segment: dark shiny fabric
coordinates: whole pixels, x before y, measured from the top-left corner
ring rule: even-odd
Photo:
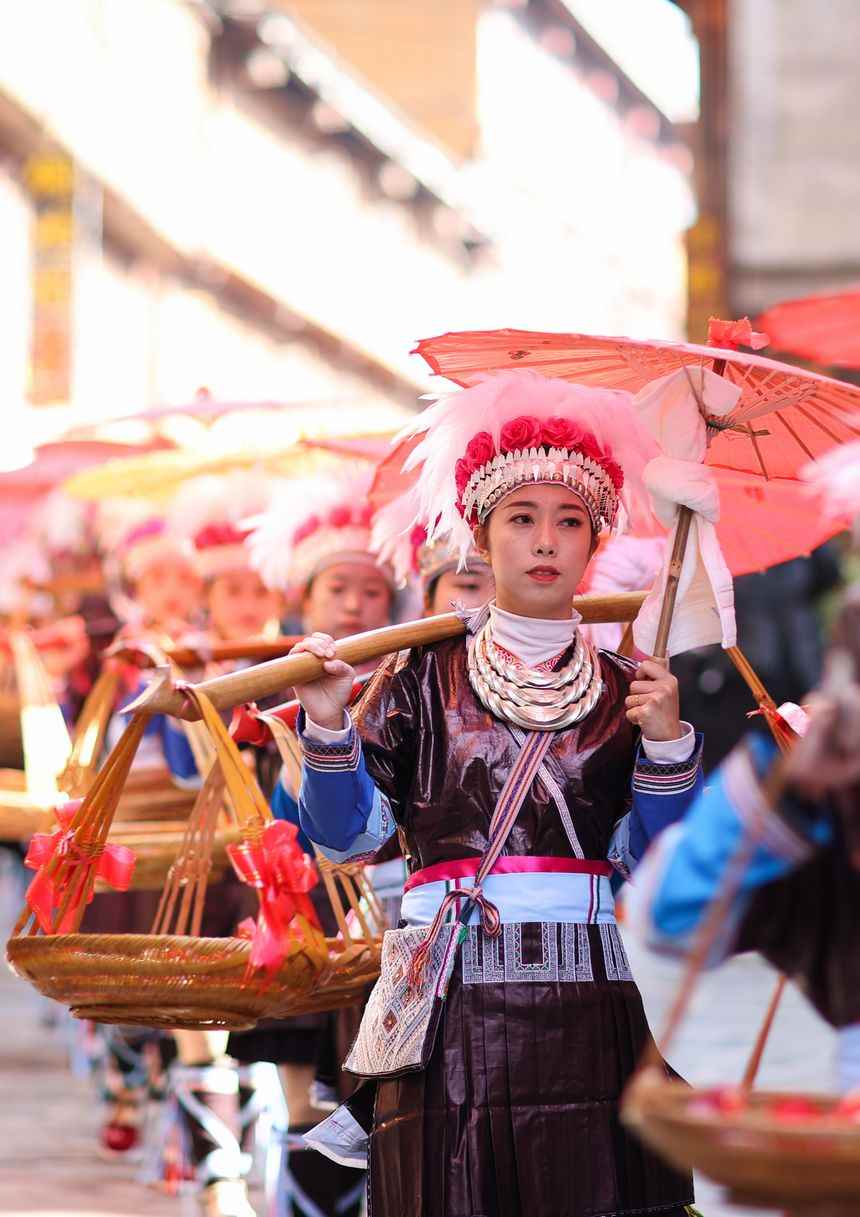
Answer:
[[[370,1217],[592,1217],[650,1212],[673,1215],[692,1199],[692,1181],[667,1168],[619,1125],[619,1097],[650,1034],[635,984],[606,980],[598,926],[589,926],[595,980],[572,983],[462,984],[458,962],[432,1058],[425,1072],[378,1084],[371,1141]],[[394,661],[372,681],[355,714],[369,773],[391,802],[410,871],[448,860],[483,854],[495,803],[520,747],[509,728],[483,709],[469,686],[464,642],[456,639]],[[635,665],[614,655],[600,654],[605,694],[584,723],[556,734],[546,760],[563,792],[585,858],[605,860],[615,824],[629,810],[635,736],[624,715],[624,699]],[[526,797],[505,853],[570,857],[573,853],[555,804],[538,777]],[[539,943],[541,926],[524,927]]]
[[[461,985],[458,967],[446,1004],[444,1026],[426,1071],[378,1085],[371,1148],[371,1217],[574,1217],[671,1209],[692,1201],[692,1181],[674,1172],[621,1127],[617,1111],[620,1094],[649,1037],[638,989],[632,982],[607,982],[596,966],[594,983]],[[589,926],[592,959],[601,960],[599,927]],[[524,927],[539,954],[541,925]]]
[[[362,738],[367,771],[389,799],[404,840],[409,873],[441,861],[483,855],[495,803],[520,748],[511,731],[478,703],[468,680],[465,643],[458,639],[417,652],[394,673],[384,668],[371,683],[353,716]],[[593,712],[579,725],[557,733],[547,755],[547,764],[564,793],[586,858],[605,859],[614,825],[629,808],[636,733],[624,716],[624,699],[636,665],[617,656],[601,652],[604,693]],[[504,851],[507,855],[573,856],[554,801],[538,780],[526,797]]]
[[[738,950],[757,950],[782,971],[797,981],[819,1013],[835,1027],[860,1022],[860,873],[852,867],[844,840],[839,833],[835,842],[794,873],[763,888],[753,895],[743,920],[736,946]]]

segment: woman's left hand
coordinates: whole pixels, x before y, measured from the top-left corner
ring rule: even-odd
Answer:
[[[662,741],[679,739],[683,733],[680,722],[678,684],[676,679],[668,670],[667,661],[649,657],[641,662],[629,687],[629,694],[625,700],[627,720],[640,727],[643,737],[649,740]]]

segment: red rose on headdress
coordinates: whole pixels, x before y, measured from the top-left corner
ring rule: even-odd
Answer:
[[[302,541],[317,531],[320,526],[321,521],[318,515],[313,514],[304,521],[295,532],[293,538],[293,544],[297,545]]]
[[[503,452],[508,452],[535,447],[541,445],[542,424],[538,419],[531,416],[521,416],[506,423],[501,430],[500,437],[500,447]]]
[[[426,542],[427,538],[427,530],[422,524],[416,524],[411,531],[409,539],[412,555],[412,569],[415,574],[419,573],[419,569],[418,552]]]
[[[462,496],[468,483],[472,471],[470,466],[466,459],[460,457],[455,464],[455,481],[457,490],[458,498],[462,498]]]
[[[362,507],[358,515],[358,524],[362,527],[369,527],[372,522],[374,511],[372,503],[365,503]]]
[[[610,456],[606,456],[601,459],[601,464],[604,469],[611,479],[616,490],[620,492],[624,483],[624,474],[620,465]]]
[[[573,422],[563,417],[555,417],[544,420],[541,430],[541,444],[548,448],[574,448],[579,445],[583,434],[580,428]]]
[[[490,433],[483,431],[473,436],[466,448],[465,458],[470,474],[492,460],[496,454],[495,446]]]
[[[350,524],[352,517],[351,508],[346,505],[339,505],[332,509],[329,515],[329,523],[338,528],[345,527]]]
[[[585,456],[599,462],[603,459],[603,452],[597,442],[593,434],[586,433],[581,436],[577,449]]]

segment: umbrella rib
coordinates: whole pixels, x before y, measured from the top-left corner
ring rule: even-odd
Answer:
[[[800,437],[795,430],[783,415],[778,410],[774,415],[786,429],[795,441],[801,448],[804,452],[811,460],[815,460],[815,455]]]
[[[852,434],[860,436],[860,430],[852,424],[847,421],[838,411],[835,417],[831,410],[837,410],[837,407],[828,405],[819,405],[819,409],[823,411],[828,420],[832,422],[839,422],[849,430]]]
[[[827,427],[809,411],[801,405],[794,407],[809,421],[820,428],[827,436],[837,443],[842,442],[841,437]]]
[[[768,472],[762,457],[756,433],[748,424],[748,433],[761,469],[763,477],[770,481]]]

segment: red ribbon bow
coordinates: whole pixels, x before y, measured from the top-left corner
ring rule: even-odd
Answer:
[[[708,323],[708,333],[707,340],[709,345],[725,349],[735,350],[741,345],[758,351],[769,344],[769,336],[764,333],[753,331],[749,317],[744,317],[738,320],[722,320],[711,316]]]
[[[78,844],[71,822],[83,800],[70,801],[55,809],[59,827],[51,833],[36,833],[31,840],[24,864],[37,872],[28,888],[26,899],[44,933],[65,933],[73,930],[75,915],[85,895],[87,905],[93,900],[93,889],[87,882],[90,870],[118,891],[128,891],[135,866],[135,854],[126,846],[105,844],[91,854],[84,852]],[[70,886],[77,882],[77,889],[59,925],[54,928],[52,915],[59,909]],[[55,856],[70,860],[59,882],[47,872],[47,866]]]
[[[240,880],[257,889],[261,908],[255,923],[248,917],[239,927],[239,936],[251,938],[251,966],[275,972],[287,956],[290,942],[298,935],[291,923],[298,914],[319,929],[320,924],[308,894],[320,881],[312,859],[297,844],[298,827],[287,821],[275,821],[267,826],[258,844],[244,843],[228,846],[227,853]]]

